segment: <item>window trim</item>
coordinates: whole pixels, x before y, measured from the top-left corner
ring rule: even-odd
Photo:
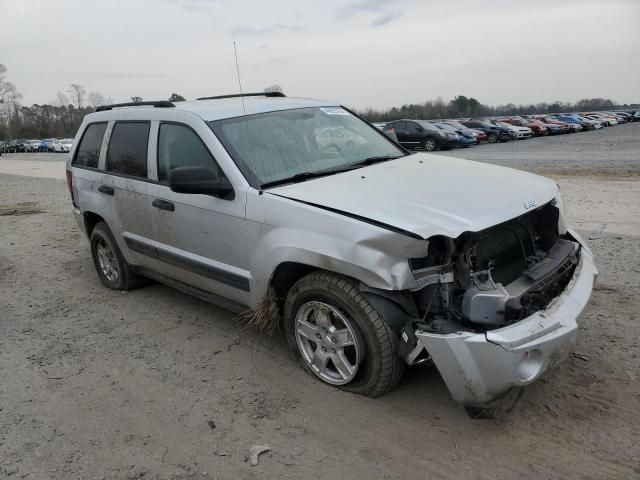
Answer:
[[[160,120],[157,126],[155,166],[156,172],[156,182],[161,185],[168,186],[168,179],[163,181],[159,179],[159,174],[160,172],[159,167],[160,135],[162,124],[174,125],[184,127],[192,131],[207,152],[210,154],[213,161],[225,178],[230,179],[227,175],[213,153],[206,144],[200,135],[196,132],[194,128],[182,122],[164,120]]]
[[[90,170],[98,171],[100,163],[100,156],[102,149],[105,137],[107,133],[109,125],[108,126],[109,121],[101,121],[97,122],[92,122],[87,124],[84,130],[75,150],[74,155],[71,162],[71,166],[77,168],[82,168]],[[98,155],[98,159],[96,167],[93,167],[85,165],[79,165],[76,163],[78,154],[84,138],[89,128],[94,125],[99,125],[101,124],[105,124],[105,130],[103,131],[102,140],[99,145]]]
[[[151,120],[115,120],[112,124],[108,143],[106,146],[103,173],[132,179],[145,181],[149,181],[149,170],[148,166],[149,146],[149,139],[151,135]],[[138,123],[147,124],[149,128],[146,144],[146,153],[144,160],[145,169],[146,173],[144,177],[129,174],[117,171],[113,171],[109,169],[108,157],[113,135],[116,125],[121,124],[126,124],[129,123]]]

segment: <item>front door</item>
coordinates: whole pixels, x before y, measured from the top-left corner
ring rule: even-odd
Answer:
[[[203,141],[200,133],[185,124],[162,122],[158,125],[157,140],[157,183],[152,183],[150,193],[152,218],[160,273],[206,291],[243,304],[248,304],[251,279],[246,235],[244,191],[235,191],[224,199],[209,195],[199,195],[176,193],[169,188],[168,181],[170,171],[175,168],[193,166],[210,168],[223,177],[224,173]],[[212,135],[210,131],[201,133]]]

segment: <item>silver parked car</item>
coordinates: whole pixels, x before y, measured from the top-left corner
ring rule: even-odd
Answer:
[[[430,362],[437,368],[454,398],[474,414],[488,413],[569,355],[576,341],[579,316],[587,303],[597,274],[592,253],[578,234],[567,226],[562,198],[555,182],[536,175],[482,163],[424,153],[410,154],[374,127],[336,103],[271,94],[211,97],[173,104],[165,101],[105,106],[86,116],[77,134],[66,167],[74,215],[88,237],[96,270],[103,285],[113,289],[132,289],[146,276],[239,312],[249,309],[282,323],[289,343],[307,372],[328,384],[373,397],[393,389],[406,366]],[[326,143],[325,135],[342,131],[352,144]]]

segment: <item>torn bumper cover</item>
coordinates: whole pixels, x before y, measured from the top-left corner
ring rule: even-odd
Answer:
[[[417,330],[414,334],[429,354],[444,380],[454,399],[467,405],[484,405],[512,388],[526,385],[536,380],[544,371],[566,359],[573,350],[577,335],[577,319],[589,300],[597,274],[592,254],[587,248],[583,248],[581,258],[570,282],[562,294],[555,298],[546,309],[508,326],[483,333],[460,332],[449,334],[437,334]]]

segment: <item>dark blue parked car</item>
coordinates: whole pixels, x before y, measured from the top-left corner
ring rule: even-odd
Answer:
[[[443,130],[457,133],[460,137],[460,146],[465,147],[465,148],[477,144],[477,140],[471,129],[458,129],[448,124],[440,122],[433,122],[437,127]]]

